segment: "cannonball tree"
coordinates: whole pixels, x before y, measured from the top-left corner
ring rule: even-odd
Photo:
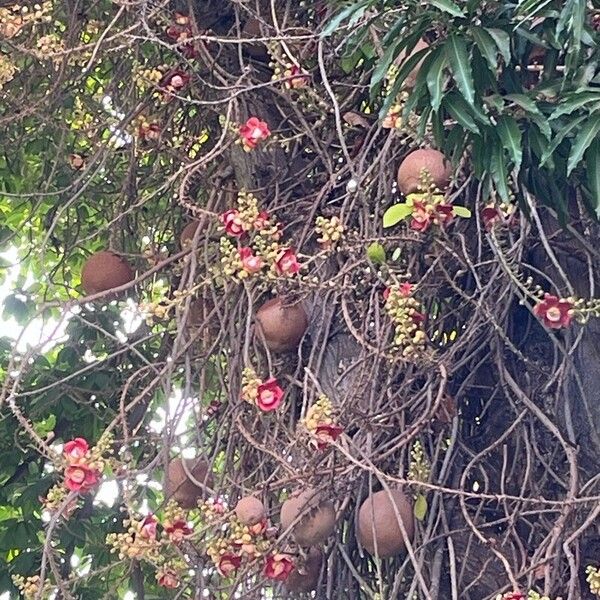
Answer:
[[[0,353],[0,598],[57,599],[238,598],[576,600],[600,596],[600,371],[599,340],[600,88],[598,37],[600,10],[585,0],[250,0],[99,0],[95,2],[43,0],[0,5],[0,246],[3,305]]]

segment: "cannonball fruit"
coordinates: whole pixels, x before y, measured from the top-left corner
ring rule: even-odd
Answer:
[[[194,236],[197,229],[200,224],[200,221],[192,221],[185,226],[180,235],[180,245],[182,249],[185,249],[193,243]]]
[[[276,353],[290,351],[297,348],[308,326],[307,314],[301,304],[285,305],[280,298],[275,298],[268,301],[259,308],[256,315],[256,324],[269,350]]]
[[[194,459],[185,459],[177,458],[172,460],[168,465],[165,476],[164,490],[167,498],[174,499],[182,508],[187,509],[196,508],[198,499],[205,495],[205,490],[201,487],[197,486],[187,475],[182,461],[185,460],[185,466],[195,480],[209,487],[213,486],[212,476],[210,470],[209,465],[205,459],[201,457]]]
[[[286,530],[295,522],[292,531],[297,543],[302,546],[313,546],[324,542],[332,533],[335,527],[335,511],[333,505],[330,501],[323,501],[318,493],[314,489],[308,488],[303,491],[296,492],[282,504],[280,516],[282,530]]]
[[[292,592],[309,592],[316,589],[318,584],[323,560],[323,552],[317,548],[311,548],[308,552],[305,562],[295,567],[290,573],[285,583],[285,587]]]
[[[81,280],[82,286],[87,294],[93,294],[109,290],[126,284],[134,279],[134,273],[128,262],[123,258],[112,252],[108,251],[100,251],[90,256],[84,264],[81,275]]]
[[[426,170],[431,177],[436,187],[443,192],[449,184],[452,174],[452,170],[450,162],[446,159],[442,153],[434,149],[428,148],[417,150],[407,155],[400,165],[397,176],[398,187],[401,193],[405,195],[421,191],[427,191],[421,189],[422,170]]]
[[[364,501],[359,510],[357,533],[360,544],[372,555],[378,554],[380,558],[387,558],[403,552],[406,548],[405,539],[398,523],[395,510],[396,508],[409,539],[412,540],[414,533],[414,524],[413,509],[406,495],[400,489],[390,490],[391,496],[385,489],[372,494]]]
[[[266,517],[264,504],[257,498],[253,496],[247,496],[241,498],[238,502],[235,508],[235,513],[241,523],[250,526],[259,523]]]

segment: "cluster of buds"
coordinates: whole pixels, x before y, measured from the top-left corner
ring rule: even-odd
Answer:
[[[118,554],[119,559],[122,560],[127,558],[140,560],[143,559],[153,562],[158,561],[161,554],[160,549],[161,545],[157,538],[157,529],[158,519],[151,514],[139,520],[133,519],[127,519],[122,522],[127,531],[120,533],[111,533],[107,535],[106,542],[111,548],[111,553]]]
[[[13,583],[19,590],[22,596],[26,600],[33,600],[40,597],[47,598],[52,594],[52,585],[47,579],[42,586],[40,575],[29,576],[25,578],[21,575],[13,575],[12,578]]]
[[[173,22],[166,30],[166,34],[168,38],[177,44],[178,50],[182,53],[185,58],[192,59],[198,57],[198,50],[192,39],[194,34],[192,29],[190,17],[176,12]]]
[[[173,299],[163,297],[159,300],[148,302],[143,302],[139,304],[139,309],[145,319],[148,326],[154,325],[154,319],[160,320],[169,319],[178,307],[182,306],[190,292],[189,291],[173,290]]]
[[[242,379],[242,387],[241,396],[243,400],[257,407],[264,412],[274,411],[280,406],[284,393],[283,389],[278,384],[276,378],[270,378],[264,381],[260,379],[252,368],[248,367],[243,370]]]
[[[74,100],[74,106],[71,112],[70,119],[70,125],[71,129],[79,131],[85,131],[92,137],[94,133],[93,129],[95,120],[93,115],[86,108],[83,102],[79,96],[76,96]]]
[[[40,501],[44,509],[52,513],[56,512],[63,504],[68,495],[68,490],[63,484],[56,484],[49,489],[45,498],[40,498]],[[76,500],[72,500],[62,509],[61,516],[64,520],[68,519],[77,508],[77,504]]]
[[[256,117],[250,117],[246,122],[239,127],[239,139],[245,151],[250,151],[256,148],[259,144],[261,142],[267,139],[271,134],[267,123]]]
[[[335,441],[343,433],[343,428],[335,423],[333,417],[333,409],[331,401],[326,395],[320,395],[316,402],[309,408],[305,417],[301,423],[313,438],[318,449],[322,450]]]
[[[220,241],[221,261],[224,274],[242,279],[257,275],[264,275],[272,279],[282,276],[293,276],[301,269],[293,248],[280,245],[281,228],[266,211],[259,211],[256,196],[242,191],[238,195],[238,208],[225,211],[219,218],[226,234],[230,237],[238,239],[238,246],[234,245],[230,239],[223,237]]]
[[[17,68],[7,56],[3,54],[0,54],[0,90],[2,90],[4,85],[11,81],[14,77],[17,71]]]
[[[300,66],[287,62],[282,64],[278,62],[271,62],[270,65],[273,70],[272,81],[282,81],[285,88],[288,89],[299,89],[304,87],[308,84],[310,77]]]
[[[529,590],[526,595],[523,593],[518,591],[508,592],[502,595],[497,595],[495,600],[550,600],[549,596],[542,595],[537,592],[533,590]]]
[[[431,471],[430,463],[424,452],[422,444],[419,439],[414,441],[410,453],[410,460],[408,476],[409,479],[416,482],[425,483],[428,481]]]
[[[586,580],[589,585],[590,592],[596,596],[600,596],[600,569],[591,565],[586,567]]]
[[[385,307],[386,311],[391,318],[395,326],[394,344],[401,349],[403,357],[409,357],[422,352],[425,348],[427,338],[424,329],[424,324],[426,316],[422,311],[422,306],[413,296],[413,285],[408,283],[391,286],[384,291]]]
[[[481,212],[481,217],[485,228],[488,232],[497,225],[514,226],[517,222],[516,209],[516,205],[511,203],[504,202],[497,206],[492,203],[483,208]]]
[[[9,39],[16,37],[26,25],[32,24],[38,22],[46,22],[51,20],[51,11],[53,7],[51,1],[45,1],[35,4],[31,7],[25,5],[17,4],[7,7],[0,8],[0,36]]]
[[[59,55],[63,53],[65,49],[65,45],[64,42],[58,34],[54,33],[45,35],[39,38],[36,43],[37,50],[36,55],[40,60],[45,60],[52,56],[55,61],[60,61],[61,57],[52,55]]]
[[[142,92],[144,92],[151,88],[157,87],[163,78],[167,69],[163,64],[155,68],[143,68],[134,70],[133,77],[135,83],[138,89]]]
[[[90,449],[86,440],[82,438],[76,438],[66,443],[63,450],[64,485],[68,490],[84,494],[96,487],[104,470],[106,462],[106,456],[112,454],[112,447],[113,439],[112,435],[104,433],[101,437],[96,446]]]
[[[397,103],[391,107],[382,122],[382,127],[386,129],[401,129],[405,125],[402,118],[402,113],[407,100],[409,97],[408,92],[404,91],[399,94]]]
[[[345,229],[339,217],[335,216],[328,218],[321,216],[317,216],[315,224],[315,231],[320,236],[317,241],[318,241],[322,248],[329,250],[334,248],[341,240],[345,231]]]
[[[172,543],[177,544],[192,535],[193,531],[192,527],[188,523],[186,517],[186,513],[175,501],[170,500],[166,506],[164,511],[163,526],[163,535]]]
[[[454,208],[452,204],[446,202],[445,196],[437,190],[430,174],[427,169],[423,168],[420,174],[420,193],[411,194],[407,196],[406,204],[412,207],[410,228],[416,231],[425,232],[433,225],[441,227],[448,225],[453,220],[454,214]]]

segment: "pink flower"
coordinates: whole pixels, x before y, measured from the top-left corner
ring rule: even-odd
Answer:
[[[261,257],[254,255],[251,248],[247,247],[244,247],[239,250],[239,254],[243,269],[247,272],[251,274],[257,273],[261,270],[263,266],[263,262]]]
[[[156,574],[157,581],[159,585],[166,588],[173,589],[179,587],[180,583],[178,574],[172,569],[168,567],[164,567]]]
[[[399,293],[401,297],[405,298],[411,296],[413,288],[413,284],[406,282],[403,283],[399,285]]]
[[[489,231],[493,226],[500,218],[500,213],[498,209],[492,205],[486,207],[481,211],[481,215],[484,225],[485,229]]]
[[[157,527],[158,521],[155,515],[149,513],[144,519],[141,524],[140,533],[141,537],[148,539],[156,539]]]
[[[64,444],[63,454],[67,461],[71,463],[76,462],[84,458],[89,449],[89,446],[87,442],[84,438],[76,438]]]
[[[244,147],[249,150],[253,149],[257,146],[259,142],[268,138],[270,133],[267,123],[258,119],[257,117],[250,117],[245,124],[240,127],[239,131]]]
[[[384,289],[382,293],[383,299],[387,301],[391,292],[391,289],[388,287]]]
[[[502,600],[526,600],[526,596],[523,593],[519,592],[508,592],[502,596]]]
[[[267,527],[267,521],[268,520],[264,519],[253,525],[248,526],[249,531],[253,535],[259,535],[263,533],[266,529]]]
[[[264,572],[266,577],[279,581],[285,581],[294,568],[294,563],[291,557],[286,554],[273,554],[268,556],[265,563]]]
[[[217,568],[219,572],[222,576],[227,577],[236,572],[239,568],[241,564],[241,557],[237,556],[232,553],[226,553],[221,556]]]
[[[85,493],[93,488],[98,483],[100,474],[97,470],[91,468],[84,464],[69,465],[65,470],[65,486],[71,491]]]
[[[183,89],[190,81],[190,75],[183,71],[177,70],[167,76],[163,82],[163,87],[169,90],[176,91]]]
[[[270,216],[267,211],[261,211],[257,217],[254,222],[254,228],[257,230],[261,230],[267,227],[269,223]]]
[[[183,55],[187,58],[195,58],[198,53],[197,49],[192,42],[185,42],[194,35],[191,28],[189,25],[189,18],[185,17],[183,18],[188,20],[185,22],[180,18],[176,18],[176,25],[173,25],[167,28],[166,33],[169,38],[174,41],[177,42]],[[177,23],[179,19],[181,22]]]
[[[341,435],[344,430],[342,427],[335,425],[323,424],[317,426],[315,433],[317,440],[317,446],[319,450],[323,449],[328,445],[336,441],[339,436]]]
[[[165,523],[165,531],[170,541],[175,543],[179,542],[185,538],[192,534],[192,530],[185,521],[179,519],[171,523]]]
[[[236,237],[240,237],[244,232],[244,228],[243,223],[239,215],[239,211],[235,209],[230,209],[220,215],[219,219],[224,226],[226,233],[232,236]]]
[[[294,252],[293,249],[284,249],[277,259],[275,264],[277,270],[279,274],[286,275],[292,275],[297,273],[300,269],[300,265]]]
[[[258,385],[257,405],[260,409],[266,412],[276,410],[280,405],[284,392],[279,386],[275,378],[271,378]]]
[[[426,206],[422,202],[416,201],[413,205],[412,217],[410,225],[411,229],[423,232],[428,230],[431,224],[431,214],[426,210]]]
[[[535,306],[533,311],[536,316],[541,319],[545,326],[552,329],[559,329],[571,325],[573,304],[570,300],[560,299],[556,296],[546,293],[544,299]]]

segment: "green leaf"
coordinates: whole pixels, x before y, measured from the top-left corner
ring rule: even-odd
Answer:
[[[446,45],[448,59],[451,66],[453,77],[460,91],[469,104],[473,104],[474,100],[474,86],[472,73],[466,44],[463,38],[453,33],[449,38]]]
[[[518,125],[514,118],[506,115],[502,115],[497,118],[497,129],[504,148],[507,150],[513,161],[515,169],[518,171],[520,168],[522,160],[522,152],[521,141],[522,135]]]
[[[453,214],[456,216],[464,218],[469,218],[472,216],[472,212],[467,208],[462,206],[453,206]]]
[[[384,246],[378,242],[374,242],[368,246],[367,251],[367,256],[373,263],[378,264],[382,264],[386,262],[386,254]]]
[[[547,149],[541,159],[540,166],[544,166],[553,154],[558,147],[569,133],[575,129],[581,122],[588,118],[588,115],[582,115],[582,116],[572,121],[567,125],[560,129],[554,140]]]
[[[504,157],[503,147],[495,144],[492,148],[490,167],[492,178],[503,201],[509,201],[508,174]]]
[[[401,203],[388,208],[384,214],[383,219],[383,227],[386,228],[396,225],[397,223],[406,218],[412,214],[412,207],[407,205],[408,204]]]
[[[600,218],[600,139],[595,139],[591,144],[585,154],[587,173],[587,179],[592,195],[593,203],[594,201],[593,207],[595,211],[596,218]]]
[[[391,64],[401,51],[403,45],[401,40],[400,42],[389,45],[383,55],[378,61],[375,68],[374,68],[370,83],[370,87],[372,88],[384,79],[388,71]]]
[[[491,36],[484,28],[478,27],[472,27],[471,33],[482,55],[488,63],[493,73],[496,73],[498,66],[498,60],[497,58],[498,50],[493,38]]]
[[[454,16],[459,17],[465,17],[464,13],[455,3],[450,0],[427,0],[427,3],[437,8]]]
[[[442,99],[444,79],[444,70],[447,64],[447,58],[441,47],[435,51],[436,55],[426,75],[426,81],[431,99],[431,106],[436,113],[440,107]]]
[[[445,97],[443,103],[451,116],[461,125],[474,133],[479,133],[479,130],[472,116],[470,108],[461,95],[455,92],[452,92]]]
[[[508,33],[500,29],[492,28],[485,29],[494,40],[500,52],[503,57],[506,64],[510,63],[511,58],[510,41],[510,37]]]
[[[352,17],[356,18],[355,12],[356,13],[360,11],[360,14],[364,13],[368,4],[368,0],[362,0],[347,7],[331,19],[321,34],[321,37],[326,37],[330,35],[339,28],[342,22]]]
[[[567,175],[568,177],[582,159],[585,152],[590,145],[598,137],[596,137],[600,128],[600,116],[596,115],[596,118],[591,119],[584,125],[575,139],[572,146],[568,162],[567,171]]]
[[[504,99],[516,104],[529,113],[529,117],[538,127],[548,141],[551,137],[551,129],[547,119],[540,110],[535,102],[527,96],[523,94],[509,94],[504,97]]]
[[[422,521],[424,520],[428,509],[428,505],[426,497],[422,494],[418,494],[416,498],[413,510],[414,510],[414,515],[417,520]]]
[[[600,92],[584,92],[571,95],[561,102],[549,118],[551,121],[563,115],[571,113],[577,109],[582,107],[589,103],[594,102],[598,103],[599,106],[591,107],[592,110],[600,107]]]

